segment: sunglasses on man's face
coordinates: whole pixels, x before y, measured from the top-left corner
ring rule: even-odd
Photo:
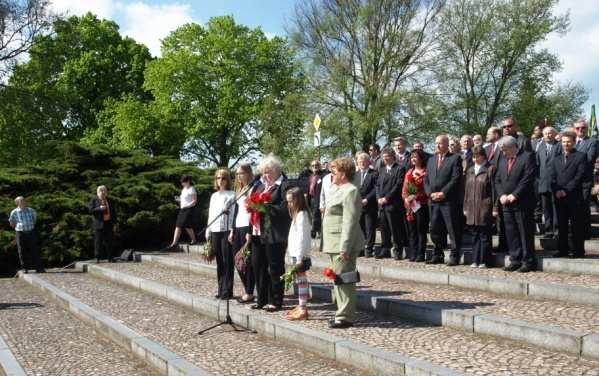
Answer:
[[[510,124],[503,125],[503,128],[508,128],[508,129],[513,127],[515,125],[511,124]]]

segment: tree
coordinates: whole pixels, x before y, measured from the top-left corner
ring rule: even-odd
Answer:
[[[28,51],[36,37],[45,33],[49,30],[53,16],[49,14],[48,9],[49,1],[43,0],[0,0],[0,78],[6,75],[17,58]]]
[[[406,130],[409,126],[399,105],[403,97],[421,87],[420,75],[429,55],[429,48],[433,42],[429,29],[440,10],[443,2],[439,0],[352,0],[348,1],[324,0],[311,0],[297,4],[290,34],[302,57],[310,66],[310,97],[313,107],[327,116],[325,129],[332,138],[327,141],[330,145],[339,145],[352,153],[383,136],[389,137],[394,133]]]
[[[558,0],[451,0],[443,10],[437,36],[439,43],[439,63],[437,67],[438,79],[441,84],[440,91],[446,94],[447,115],[445,120],[453,126],[465,132],[481,132],[494,123],[500,115],[509,109],[508,98],[515,95],[526,82],[526,75],[532,73],[528,67],[534,67],[537,71],[554,72],[560,68],[557,59],[547,51],[538,51],[538,44],[552,33],[564,33],[568,26],[568,15],[554,16],[552,11]]]
[[[128,38],[121,37],[116,24],[112,21],[100,20],[90,13],[84,16],[54,21],[52,35],[37,35],[29,51],[29,60],[15,67],[8,83],[9,88],[0,92],[0,103],[9,111],[1,113],[4,120],[0,122],[0,147],[4,146],[5,137],[18,132],[26,136],[16,140],[18,144],[8,146],[21,150],[22,154],[29,155],[49,140],[79,140],[89,131],[97,128],[96,116],[104,109],[106,99],[118,98],[127,93],[138,99],[150,99],[149,94],[143,90],[143,75],[146,64],[151,58],[147,48]]]
[[[300,112],[293,116],[283,116],[283,110],[300,111],[292,106],[301,105],[302,79],[292,51],[284,39],[277,37],[268,40],[260,29],[251,29],[235,23],[232,17],[211,18],[206,27],[196,24],[188,24],[180,27],[163,40],[162,57],[149,64],[145,77],[145,86],[154,96],[157,109],[186,130],[187,140],[182,153],[202,163],[210,163],[219,166],[235,165],[238,161],[265,148],[276,149],[271,140],[291,147],[302,133],[303,127]]]

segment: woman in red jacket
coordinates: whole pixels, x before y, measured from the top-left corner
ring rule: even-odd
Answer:
[[[429,217],[428,198],[424,189],[424,179],[426,175],[426,158],[423,150],[413,150],[411,154],[411,163],[413,167],[409,169],[405,176],[402,192],[406,209],[406,221],[408,229],[409,247],[409,260],[412,262],[421,262],[425,261],[425,253],[427,241],[427,232],[429,225]]]

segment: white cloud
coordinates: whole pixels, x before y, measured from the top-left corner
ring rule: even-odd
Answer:
[[[564,82],[570,81],[582,83],[590,92],[590,99],[585,105],[584,111],[588,113],[591,103],[599,103],[599,60],[599,26],[596,22],[599,17],[599,9],[596,5],[596,0],[564,0],[557,5],[555,14],[563,14],[568,11],[570,12],[570,31],[564,36],[552,35],[541,45],[550,51],[557,54],[563,66],[563,70],[556,75],[557,80]]]
[[[161,40],[178,27],[186,23],[192,22],[191,11],[191,5],[185,4],[151,5],[141,2],[137,2],[130,4],[124,4],[118,7],[122,13],[122,30],[123,34],[129,36],[137,41],[146,45],[154,56],[160,55],[160,50]]]
[[[115,10],[115,2],[112,0],[88,0],[84,1],[80,0],[52,0],[51,7],[52,10],[57,13],[63,13],[69,15],[81,15],[87,12],[91,12],[95,14],[100,18],[111,18]]]

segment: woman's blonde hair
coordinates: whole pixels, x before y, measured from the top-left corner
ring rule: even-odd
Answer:
[[[331,162],[331,169],[335,168],[338,173],[343,173],[347,179],[347,180],[351,181],[356,171],[355,164],[351,158],[344,157],[342,158],[338,158]]]
[[[220,168],[215,171],[214,178],[214,188],[217,192],[220,189],[218,184],[217,177],[222,174],[225,177],[226,185],[225,189],[228,190],[231,188],[232,183],[231,178],[231,174],[228,168]]]
[[[244,183],[240,178],[236,173],[235,180],[235,192],[238,193],[248,184],[253,180],[253,174],[252,169],[250,164],[242,164],[237,168],[243,171],[247,176],[248,180],[248,183]]]

